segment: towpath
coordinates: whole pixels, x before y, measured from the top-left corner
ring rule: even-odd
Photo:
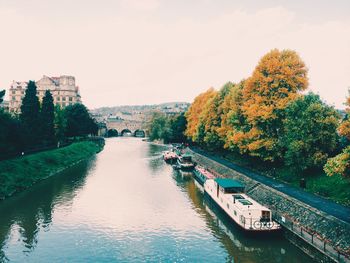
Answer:
[[[281,192],[299,200],[303,202],[308,205],[335,217],[348,223],[350,223],[350,208],[336,203],[332,201],[313,194],[309,193],[297,188],[276,180],[259,174],[251,170],[233,163],[219,156],[208,153],[200,149],[195,147],[191,147],[191,150],[195,152],[213,160],[227,167],[237,171],[261,183],[271,187]]]

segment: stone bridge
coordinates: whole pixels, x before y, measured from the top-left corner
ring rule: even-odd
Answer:
[[[107,137],[124,136],[125,136],[145,137],[146,133],[146,129],[144,123],[140,121],[127,120],[123,119],[111,119],[113,120],[108,119],[106,123],[107,133]]]

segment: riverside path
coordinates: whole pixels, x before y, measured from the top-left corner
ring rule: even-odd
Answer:
[[[261,175],[247,168],[238,165],[231,162],[230,161],[219,156],[208,153],[196,147],[189,148],[196,153],[200,154],[217,162],[227,167],[237,171],[261,183],[271,187],[300,201],[323,212],[333,216],[345,222],[350,223],[350,208],[344,206],[336,203],[332,201],[313,194],[307,192],[271,178]]]

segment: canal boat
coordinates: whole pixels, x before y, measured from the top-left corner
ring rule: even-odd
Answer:
[[[177,163],[177,168],[183,170],[192,170],[194,167],[195,166],[192,160],[192,156],[187,154],[183,154],[185,155],[178,156]]]
[[[244,185],[237,180],[225,178],[217,178],[215,179],[207,179],[204,184],[205,193],[208,194],[215,203],[239,226],[244,230],[252,232],[270,232],[280,230],[280,225],[272,220],[272,215],[271,210],[260,204],[251,198],[244,194]]]
[[[165,162],[170,163],[174,163],[177,159],[178,157],[176,153],[172,151],[167,151],[163,152],[163,158]]]
[[[205,181],[208,179],[214,179],[215,177],[212,173],[205,169],[204,167],[197,165],[194,169],[194,177],[198,183],[204,186]]]

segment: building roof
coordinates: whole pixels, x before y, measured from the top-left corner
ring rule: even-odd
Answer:
[[[223,188],[244,188],[244,185],[240,182],[236,180],[228,178],[216,178],[215,180],[217,184]]]

